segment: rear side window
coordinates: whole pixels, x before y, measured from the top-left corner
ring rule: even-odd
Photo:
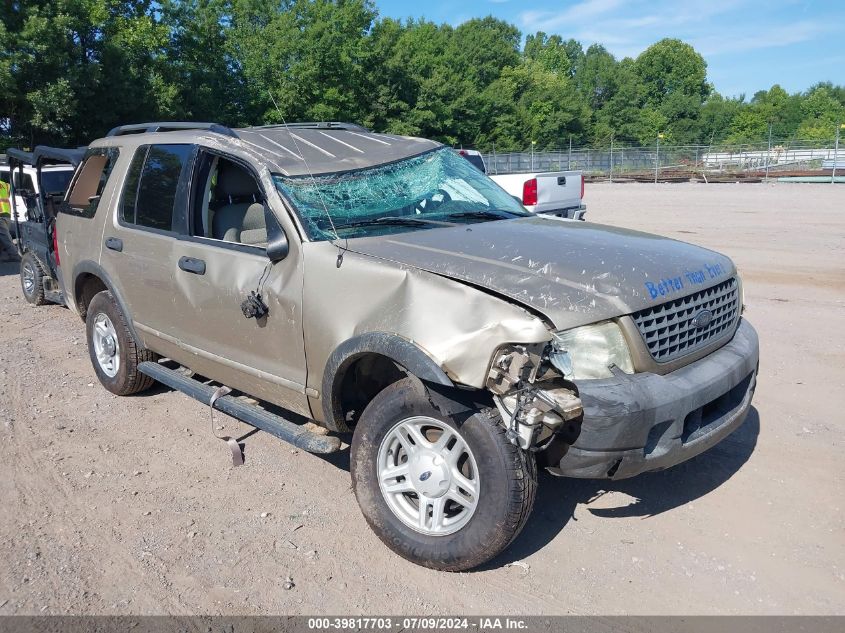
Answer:
[[[108,148],[106,149],[95,149],[88,153],[74,176],[66,198],[66,203],[60,206],[60,212],[89,219],[95,216],[100,198],[120,152],[117,148]]]
[[[184,170],[190,161],[193,148],[190,144],[145,146],[138,149],[130,166],[124,188],[121,213],[123,222],[153,229],[167,231],[173,230],[174,214],[178,186]]]

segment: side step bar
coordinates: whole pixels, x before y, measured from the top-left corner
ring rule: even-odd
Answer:
[[[229,415],[281,439],[307,452],[325,454],[336,452],[340,449],[340,439],[336,437],[319,435],[308,431],[301,426],[279,416],[272,414],[257,406],[243,402],[234,397],[228,395],[219,398],[215,403],[215,408]],[[139,364],[138,369],[144,374],[209,406],[215,388],[188,377],[154,362],[148,361]]]

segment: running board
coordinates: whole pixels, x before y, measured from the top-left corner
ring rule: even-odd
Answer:
[[[336,452],[340,449],[340,439],[336,437],[319,435],[306,430],[301,426],[254,405],[246,403],[229,395],[218,398],[215,402],[215,408],[231,416],[266,432],[307,452],[325,454]],[[210,404],[215,388],[188,377],[155,362],[147,361],[142,363],[137,367],[142,373],[207,405]]]

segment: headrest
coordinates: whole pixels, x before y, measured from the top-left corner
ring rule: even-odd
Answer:
[[[218,173],[217,190],[218,194],[234,197],[245,196],[260,193],[254,178],[242,168],[231,165],[227,165]]]

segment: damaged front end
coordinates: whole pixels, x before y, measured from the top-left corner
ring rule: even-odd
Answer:
[[[554,351],[552,344],[507,345],[497,350],[488,375],[486,386],[493,395],[494,401],[502,416],[509,440],[522,449],[536,451],[544,450],[558,440],[567,445],[572,445],[579,435],[583,410],[576,386],[563,378],[553,365],[550,356]]]

